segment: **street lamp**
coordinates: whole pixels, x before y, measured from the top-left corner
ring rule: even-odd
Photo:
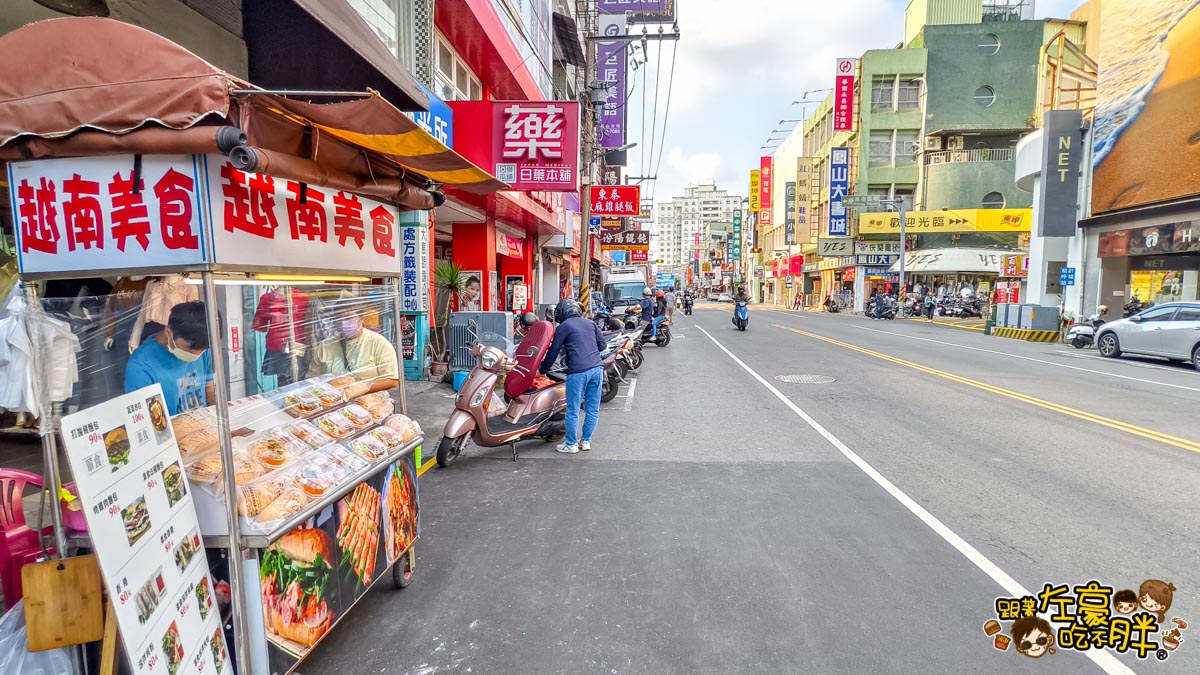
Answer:
[[[895,210],[899,212],[900,236],[899,276],[898,278],[899,294],[902,300],[905,293],[906,234],[906,212],[904,199],[899,198],[894,199],[880,199],[879,203],[885,206],[890,210]]]

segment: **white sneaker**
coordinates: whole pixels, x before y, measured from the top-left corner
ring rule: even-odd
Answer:
[[[589,451],[592,449],[590,441],[581,441],[580,446],[580,450],[585,451]]]
[[[565,443],[561,443],[556,448],[557,452],[567,454],[577,454],[579,451],[579,447],[574,445],[568,445]]]

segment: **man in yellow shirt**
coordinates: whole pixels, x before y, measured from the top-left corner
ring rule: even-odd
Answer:
[[[364,328],[365,307],[360,303],[345,303],[335,309],[334,322],[334,336],[317,344],[309,368],[309,375],[334,374],[351,374],[361,381],[346,389],[347,396],[351,398],[368,393],[392,389],[399,386],[397,352],[391,342],[380,334]]]

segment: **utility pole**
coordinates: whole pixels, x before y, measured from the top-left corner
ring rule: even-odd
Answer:
[[[887,206],[888,208],[897,210],[899,215],[899,228],[900,244],[898,290],[898,296],[903,304],[905,297],[905,280],[906,250],[906,209],[903,197],[889,200],[880,200],[880,203]]]

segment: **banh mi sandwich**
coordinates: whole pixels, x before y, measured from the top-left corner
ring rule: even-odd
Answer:
[[[328,535],[321,529],[304,528],[291,531],[264,552],[260,568],[263,577],[262,592],[265,622],[269,631],[278,636],[305,646],[312,646],[327,632],[333,618],[326,601],[326,589],[331,570],[330,562],[333,555],[333,545]]]

